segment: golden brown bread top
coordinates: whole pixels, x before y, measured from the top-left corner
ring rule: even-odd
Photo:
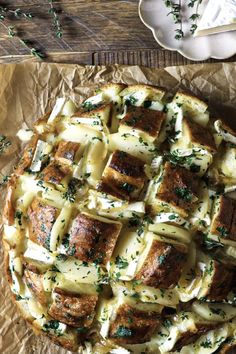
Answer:
[[[144,162],[138,158],[131,155],[127,153],[122,151],[116,150],[111,156],[110,160],[103,173],[102,179],[99,186],[99,190],[105,193],[110,194],[118,198],[128,200],[133,199],[138,197],[144,185],[146,177],[144,171]]]
[[[165,118],[165,113],[164,113],[160,111],[151,110],[143,107],[138,107],[132,106],[128,108],[128,111],[124,118],[120,121],[120,125],[122,125],[130,127],[130,128],[140,130],[149,135],[156,138],[158,137],[161,127],[162,124]]]
[[[192,343],[194,342],[200,337],[209,331],[217,327],[217,324],[196,324],[195,328],[193,328],[192,332],[191,330],[181,333],[181,336],[175,344],[174,349],[173,347],[172,351],[179,351],[182,347]]]
[[[33,294],[40,304],[45,305],[47,304],[48,300],[46,294],[44,290],[43,283],[43,274],[40,274],[29,269],[25,269],[24,272],[24,276],[23,278],[25,282],[29,289]]]
[[[156,197],[163,202],[168,203],[171,207],[176,208],[177,211],[184,216],[187,216],[191,209],[194,203],[197,199],[198,183],[198,179],[193,173],[186,169],[182,167],[174,165],[168,162],[164,164],[163,178],[158,189]]]
[[[119,344],[126,344],[143,343],[149,340],[154,331],[159,327],[160,323],[160,314],[153,312],[142,311],[134,308],[126,304],[124,304],[117,309],[116,319],[112,323],[110,327],[109,336],[114,341]]]
[[[236,240],[236,203],[234,200],[229,198],[222,195],[218,197],[218,201],[219,208],[213,217],[213,221],[212,222],[210,231],[211,233],[219,236],[219,237],[223,239],[227,239]]]
[[[35,151],[39,137],[37,134],[34,134],[29,142],[23,151],[23,153],[15,172],[20,175],[24,173],[24,171],[30,167]]]
[[[50,248],[50,234],[54,223],[59,213],[59,209],[55,207],[45,203],[42,199],[38,198],[34,198],[28,210],[29,226],[29,237],[33,242],[37,243],[42,246],[49,250]]]
[[[111,222],[109,223],[101,221],[96,219],[91,216],[81,213],[73,220],[71,227],[68,232],[69,232],[69,247],[67,251],[67,255],[72,255],[82,261],[89,262],[94,262],[105,265],[110,258],[114,249],[117,239],[121,229],[121,224]]]
[[[54,157],[55,157],[56,160],[63,164],[70,164],[74,162],[75,156],[81,144],[68,141],[60,141]]]
[[[59,288],[55,288],[53,295],[53,302],[50,307],[48,312],[51,317],[55,319],[72,327],[77,327],[81,328],[84,327],[88,327],[92,324],[95,314],[95,307],[97,303],[98,297],[97,295],[78,295],[67,293]]]
[[[187,257],[187,247],[183,245],[174,245],[154,240],[144,263],[134,279],[139,280],[144,284],[156,288],[164,288],[162,289],[173,288],[177,284]]]
[[[202,126],[194,122],[189,119],[183,119],[183,127],[186,132],[189,136],[190,139],[193,145],[199,145],[203,148],[205,148],[210,152],[215,153],[217,150],[213,136],[208,129],[208,128]]]
[[[66,175],[70,173],[70,171],[69,166],[61,164],[54,160],[55,161],[50,162],[43,170],[41,174],[41,179],[45,181],[46,182],[56,185],[60,184],[62,180],[66,177]]]
[[[206,295],[208,299],[212,300],[219,301],[226,299],[227,296],[231,289],[232,289],[234,277],[235,276],[234,272],[223,264],[216,261],[211,261],[210,267],[208,270],[209,273],[213,273],[212,281],[209,287],[208,286],[208,291]]]

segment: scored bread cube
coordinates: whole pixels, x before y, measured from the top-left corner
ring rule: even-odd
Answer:
[[[99,185],[99,190],[105,193],[110,194],[118,198],[127,200],[134,199],[138,198],[144,186],[145,182],[144,162],[138,158],[131,155],[123,151],[116,150],[111,156],[103,173],[101,181]]]
[[[18,174],[23,174],[26,169],[29,168],[33,159],[37,145],[39,138],[37,134],[34,134],[29,142],[25,148],[23,152],[23,154],[20,160],[16,170],[15,172]]]
[[[44,289],[43,282],[43,278],[44,276],[38,272],[37,273],[37,269],[30,269],[30,267],[28,267],[24,270],[24,274],[23,279],[33,296],[37,299],[40,304],[45,305],[46,305],[48,301],[46,293]]]
[[[136,130],[140,132],[147,140],[153,141],[158,138],[162,124],[165,118],[165,113],[158,111],[152,110],[142,107],[137,107],[133,106],[128,108],[128,110],[124,118],[120,122],[119,133],[129,133]]]
[[[124,304],[119,307],[117,311],[115,320],[111,323],[109,333],[109,338],[115,342],[119,344],[127,344],[144,343],[148,341],[152,335],[158,328],[160,324],[160,315],[158,312],[150,311],[146,311],[138,309],[127,304]]]
[[[210,233],[219,237],[222,241],[227,239],[232,240],[236,240],[236,202],[232,199],[231,199],[222,195],[216,197],[214,202],[213,213],[212,221],[210,229]]]
[[[127,295],[125,292],[121,292],[110,299],[102,298],[98,307],[97,319],[101,326],[100,332],[102,337],[110,339],[116,343],[123,345],[128,344],[143,343],[147,342],[158,328],[160,324],[160,317],[163,307],[162,305],[143,302]]]
[[[55,160],[56,160],[60,163],[64,164],[68,164],[71,165],[75,160],[76,154],[78,151],[80,147],[80,145],[81,144],[68,141],[60,141],[56,152],[55,155]]]
[[[94,295],[76,294],[70,293],[58,288],[55,288],[52,295],[53,301],[50,307],[48,312],[51,317],[55,319],[72,327],[77,327],[81,328],[84,327],[88,327],[92,324],[95,314],[95,307],[98,299],[98,295]]]
[[[69,234],[69,246],[67,250],[67,254],[86,262],[94,262],[97,264],[101,264],[105,265],[110,258],[114,249],[116,242],[122,226],[121,223],[109,220],[104,218],[98,217],[85,213],[81,213],[74,219],[70,228],[68,232]]]
[[[59,209],[52,205],[46,204],[44,200],[35,197],[32,202],[28,210],[29,226],[29,236],[30,240],[41,245],[50,251],[50,237],[51,231],[58,215],[59,215]]]
[[[217,324],[213,322],[207,321],[202,318],[194,313],[188,312],[180,312],[175,318],[175,320],[178,324],[178,330],[177,340],[174,345],[171,351],[178,351],[185,346],[195,342],[199,338],[208,332],[216,328]]]
[[[225,265],[215,260],[210,260],[207,265],[204,271],[203,276],[203,283],[201,287],[200,291],[197,297],[200,299],[204,297],[210,300],[219,301],[226,299],[228,294],[233,286],[234,277],[234,273],[232,269]]]
[[[186,148],[188,147],[187,144],[188,140],[191,144],[191,148],[202,148],[207,150],[211,153],[215,153],[217,151],[215,143],[213,136],[208,129],[189,119],[183,119],[183,135],[181,139],[183,144],[186,144]]]
[[[48,166],[45,167],[42,171],[40,175],[41,179],[46,182],[51,183],[57,186],[61,184],[66,177],[67,175],[71,173],[70,167],[67,165],[63,165],[54,160],[55,161],[50,162]]]
[[[110,121],[110,115],[112,106],[111,103],[99,105],[98,106],[91,104],[88,101],[88,104],[85,104],[83,108],[75,113],[71,119],[72,122],[80,122],[82,125],[84,119],[84,124],[86,124],[86,118],[98,119],[103,123],[109,125]],[[94,127],[95,130],[96,128],[96,123],[93,123]],[[81,120],[77,121],[79,120],[76,118],[81,118]]]
[[[145,102],[156,101],[161,103],[165,96],[166,92],[164,89],[156,87],[149,85],[139,84],[135,84],[137,85],[131,85],[126,88],[122,91],[121,90],[120,95],[124,100],[126,104],[130,104],[134,105],[139,106],[145,103]]]
[[[191,118],[196,122],[205,127],[208,123],[209,119],[208,105],[197,97],[185,92],[177,92],[174,97],[173,102],[175,102],[183,111],[185,116],[187,116]]]
[[[185,263],[187,259],[187,246],[182,244],[178,242],[174,242],[170,243],[164,242],[159,239],[154,237],[150,248],[144,262],[141,266],[136,275],[134,279],[139,281],[143,284],[152,287],[157,288],[161,288],[165,289],[172,288],[176,286],[180,277]]]
[[[174,210],[182,216],[187,217],[195,203],[198,199],[197,195],[198,187],[199,182],[195,175],[190,171],[182,167],[174,165],[168,162],[166,162],[164,166],[163,173],[160,183],[159,187],[156,194],[156,201],[159,205],[171,210]]]

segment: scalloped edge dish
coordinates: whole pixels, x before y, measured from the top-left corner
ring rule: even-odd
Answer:
[[[140,18],[144,25],[151,30],[156,41],[161,47],[172,51],[176,51],[189,60],[200,61],[206,60],[211,58],[221,60],[229,58],[236,54],[236,31],[227,32],[210,35],[209,36],[195,37],[189,34],[189,23],[188,18],[189,13],[187,9],[183,15],[183,29],[187,36],[178,41],[174,38],[176,26],[174,23],[172,18],[167,16],[167,10],[163,2],[161,5],[162,0],[140,0],[138,10]],[[203,0],[202,6],[200,9],[200,15],[207,3],[207,0]],[[161,11],[162,16],[157,16],[158,11]],[[168,32],[164,29],[168,27]]]

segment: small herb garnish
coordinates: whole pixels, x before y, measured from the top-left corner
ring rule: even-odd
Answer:
[[[54,31],[56,35],[56,37],[61,38],[62,36],[62,28],[58,14],[58,10],[55,8],[53,4],[55,0],[48,0],[48,1],[50,5],[49,14],[53,15],[52,16],[52,22]]]
[[[229,235],[229,231],[225,228],[227,227],[221,226],[219,226],[215,229],[220,233],[221,237],[225,238],[226,237]]]
[[[162,265],[162,263],[163,265],[166,259],[166,255],[161,255],[157,257],[158,264]]]
[[[72,178],[69,182],[67,191],[63,193],[62,197],[72,203],[74,203],[76,198],[77,189],[81,187],[81,181],[75,178]]]
[[[17,210],[16,210],[15,214],[15,218],[17,219],[19,226],[22,226],[22,219],[23,213],[21,211]]]
[[[82,102],[82,106],[84,110],[88,112],[93,110],[99,107],[99,105],[97,104],[92,104],[92,103],[88,101],[83,103]]]
[[[129,219],[128,223],[130,227],[136,227],[141,226],[142,222],[140,217],[138,217],[140,216],[134,213],[132,213],[132,217]]]
[[[176,187],[174,190],[174,191],[177,196],[185,201],[190,202],[192,200],[193,196],[192,192],[186,187]]]
[[[118,255],[115,260],[115,263],[118,268],[121,269],[127,268],[129,264],[127,260],[123,257],[121,257]]]
[[[132,185],[126,182],[122,184],[121,183],[121,188],[129,193],[132,193],[134,191],[135,187]]]
[[[136,105],[134,104],[138,101],[135,97],[131,96],[125,100],[125,104],[128,106],[132,105]]]
[[[208,339],[204,340],[206,341],[201,342],[200,346],[202,346],[204,348],[212,348],[212,342]]]
[[[132,334],[132,330],[124,326],[119,326],[114,335],[114,337],[128,337],[132,336],[133,332]]]
[[[11,144],[10,140],[5,136],[4,135],[0,135],[0,155],[4,153],[5,151]]]
[[[51,329],[55,331],[56,330],[59,328],[59,321],[55,320],[50,320],[50,321],[43,325],[43,329],[46,331],[49,331]]]

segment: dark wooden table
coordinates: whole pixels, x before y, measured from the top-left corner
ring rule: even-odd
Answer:
[[[86,64],[134,64],[152,67],[163,67],[173,65],[189,64],[193,62],[184,58],[180,54],[162,49],[155,41],[150,30],[145,27],[138,16],[138,0],[130,0],[126,1],[118,0],[69,0],[55,1],[54,5],[60,12],[60,17],[63,28],[63,39],[56,38],[52,28],[49,12],[49,2],[40,0],[9,0],[4,2],[0,1],[0,5],[5,5],[10,8],[18,8],[24,11],[31,11],[34,17],[31,21],[14,19],[14,17],[9,21],[3,21],[7,25],[13,25],[20,37],[31,41],[34,47],[45,49],[48,55],[46,61]],[[9,38],[6,33],[6,29],[0,22],[0,63],[24,61],[30,58],[28,49],[24,48],[17,37]],[[236,61],[235,56],[225,61]]]

